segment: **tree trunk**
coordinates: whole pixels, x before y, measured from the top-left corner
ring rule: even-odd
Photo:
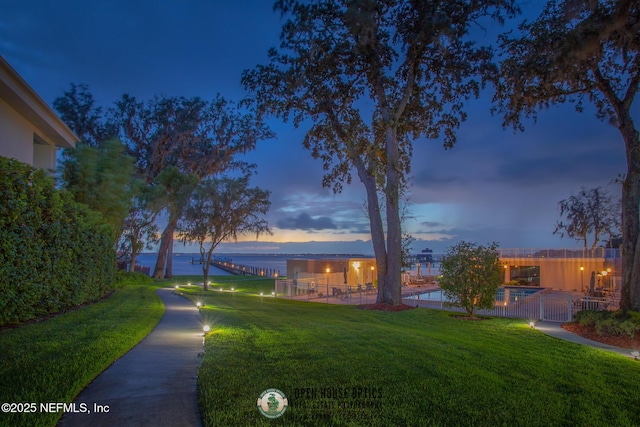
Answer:
[[[386,198],[387,228],[387,267],[384,293],[382,302],[397,305],[401,304],[401,270],[402,266],[401,225],[399,205],[399,191],[400,183],[399,160],[399,153],[396,129],[393,127],[387,127],[385,134],[385,139],[387,159],[386,184],[385,194]]]
[[[200,245],[201,249],[200,250],[201,258],[203,265],[202,264],[203,278],[203,290],[208,292],[208,286],[209,268],[210,268],[213,249],[213,244],[211,250],[207,251],[205,258],[204,242],[201,242]]]
[[[384,289],[386,288],[387,256],[383,224],[375,179],[373,175],[367,171],[363,163],[359,159],[353,161],[359,177],[365,188],[367,196],[367,208],[373,247],[376,260],[376,273],[378,281],[378,291],[377,302],[383,302]]]
[[[132,250],[130,264],[129,272],[135,272],[135,268],[136,262],[137,254],[135,250]]]
[[[640,228],[640,143],[637,131],[630,116],[619,114],[620,122],[619,129],[625,142],[627,161],[627,173],[622,188],[622,231],[623,239],[621,247],[622,257],[622,282],[620,307],[625,311],[631,310],[640,311]]]
[[[176,226],[178,221],[178,218],[170,218],[169,222],[162,233],[160,245],[158,251],[158,258],[154,269],[153,278],[163,278],[164,274],[169,245],[172,241],[172,237]]]
[[[165,271],[164,278],[173,278],[172,274],[173,252],[173,243],[174,239],[173,232],[169,235],[169,244],[167,249],[166,266]]]
[[[626,311],[631,310],[640,311],[640,293],[638,288],[640,283],[640,252],[638,250],[640,225],[639,222],[640,178],[640,174],[629,169],[628,173],[623,185],[622,196],[622,229],[623,239],[621,247],[622,257],[622,282],[620,307]]]

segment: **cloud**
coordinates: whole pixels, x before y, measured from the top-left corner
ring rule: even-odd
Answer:
[[[300,230],[334,230],[339,228],[330,217],[312,217],[306,213],[302,213],[295,217],[289,217],[279,220],[276,225],[279,229]]]

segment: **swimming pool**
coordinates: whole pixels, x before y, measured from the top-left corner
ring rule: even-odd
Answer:
[[[505,302],[505,296],[508,295],[508,299],[510,303],[514,303],[544,290],[546,288],[534,287],[504,286],[506,287],[500,287],[497,291],[495,301],[498,302]],[[443,290],[438,290],[413,296],[410,298],[425,301],[431,301],[444,302],[451,301],[444,294]]]

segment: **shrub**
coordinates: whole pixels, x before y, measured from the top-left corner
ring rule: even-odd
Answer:
[[[493,308],[496,290],[500,286],[502,270],[499,260],[496,243],[485,246],[463,241],[448,249],[441,263],[439,283],[445,295],[450,302],[445,304],[464,308],[469,316],[473,316],[475,309]]]
[[[640,331],[640,322],[636,321],[640,318],[637,313],[631,312],[625,314],[621,311],[614,312],[610,311],[603,311],[586,310],[576,313],[574,320],[582,326],[593,326],[597,334],[602,334],[622,336],[628,336],[634,338],[636,331]]]
[[[111,228],[105,224],[100,214],[91,211],[84,205],[76,203],[68,192],[57,190],[52,179],[42,171],[12,159],[0,157],[0,324],[17,323],[64,310],[70,307],[98,299],[112,289],[115,270],[115,253]]]
[[[153,283],[153,280],[147,275],[143,273],[137,272],[128,272],[123,270],[119,270],[116,275],[115,283],[117,287],[121,287],[125,285],[149,285]]]
[[[575,314],[574,320],[582,326],[595,326],[597,322],[598,322],[609,317],[609,313],[611,312],[603,311],[588,310],[584,310],[579,312]]]

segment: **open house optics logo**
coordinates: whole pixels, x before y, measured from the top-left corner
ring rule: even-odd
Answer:
[[[284,414],[288,406],[288,400],[284,393],[277,389],[272,388],[264,391],[257,400],[257,405],[261,414],[268,418],[277,418]]]

